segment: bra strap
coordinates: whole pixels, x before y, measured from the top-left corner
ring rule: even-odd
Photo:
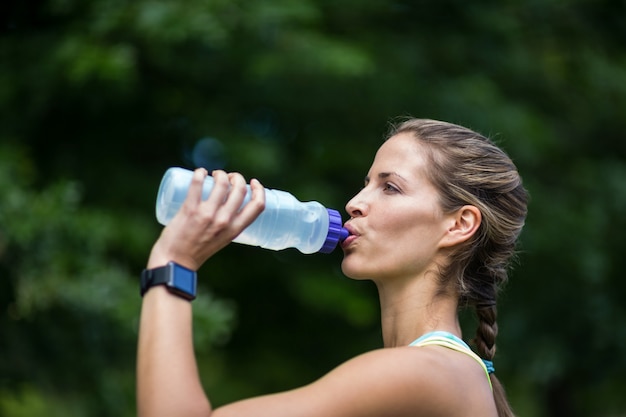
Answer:
[[[489,374],[495,371],[493,365],[492,361],[485,360],[481,358],[474,352],[470,348],[464,341],[451,333],[442,331],[434,331],[423,335],[411,343],[409,346],[417,346],[415,347],[434,345],[442,346],[468,355],[478,362],[484,370],[491,388],[493,390],[492,384]]]

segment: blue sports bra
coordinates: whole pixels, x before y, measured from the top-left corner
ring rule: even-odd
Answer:
[[[469,346],[462,340],[451,333],[443,331],[433,331],[423,335],[411,343],[409,346],[414,346],[418,347],[422,346],[435,345],[446,347],[468,355],[477,361],[484,370],[487,376],[490,386],[493,390],[489,374],[495,371],[492,362],[481,358],[471,350]]]

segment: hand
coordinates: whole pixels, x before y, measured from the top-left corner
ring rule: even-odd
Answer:
[[[197,270],[210,257],[228,244],[259,216],[265,206],[265,194],[263,186],[256,180],[250,181],[251,197],[249,202],[241,209],[246,192],[246,182],[242,175],[235,173],[229,173],[219,170],[213,172],[214,186],[207,200],[202,201],[202,185],[208,173],[204,168],[195,170],[185,202],[177,214],[163,231],[153,247],[148,264],[148,269],[164,265],[169,261],[173,261],[193,270]]]

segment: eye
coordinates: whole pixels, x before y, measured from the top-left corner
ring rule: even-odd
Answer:
[[[389,183],[384,183],[383,186],[383,191],[389,193],[397,193],[401,191],[393,185]]]

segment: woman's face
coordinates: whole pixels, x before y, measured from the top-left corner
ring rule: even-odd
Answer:
[[[450,217],[444,215],[440,207],[438,192],[428,179],[426,173],[429,168],[424,146],[410,133],[400,133],[387,140],[379,149],[365,180],[365,187],[347,203],[346,209],[351,218],[345,223],[351,234],[342,244],[344,255],[342,270],[347,276],[358,279],[373,279],[408,278],[422,274],[433,266],[442,239],[449,224]]]

